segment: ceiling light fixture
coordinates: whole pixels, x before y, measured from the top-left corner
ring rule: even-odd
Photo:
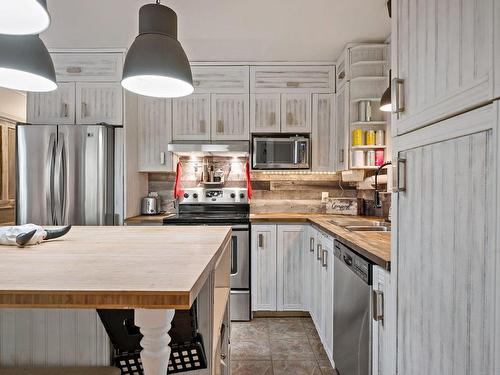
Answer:
[[[173,10],[163,5],[157,0],[155,4],[148,4],[141,7],[139,13],[139,33],[128,52],[124,64],[122,86],[129,91],[145,96],[169,98],[180,97],[191,94],[194,90],[191,69],[188,59],[181,45],[177,39],[177,15]]]
[[[0,35],[0,68],[0,86],[6,88],[24,91],[41,92],[47,92],[57,89],[55,70],[50,54],[42,41],[38,35]]]
[[[46,0],[2,0],[0,3],[0,33],[10,35],[25,35],[38,34],[47,29],[50,24],[50,17],[47,8]]]

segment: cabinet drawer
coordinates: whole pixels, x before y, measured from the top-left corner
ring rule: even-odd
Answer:
[[[192,69],[193,79],[193,83],[196,93],[248,93],[249,89],[249,66],[193,66]]]
[[[88,81],[117,82],[121,81],[123,64],[123,54],[119,53],[53,53],[51,55],[53,60],[57,78],[58,81]]]
[[[267,67],[261,66],[256,66],[251,68],[251,92],[274,92],[279,91],[306,92],[329,93],[334,92],[335,88],[334,78],[335,70],[335,66],[271,66]]]

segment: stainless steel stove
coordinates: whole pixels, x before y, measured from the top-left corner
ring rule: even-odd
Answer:
[[[230,314],[233,321],[250,321],[250,233],[249,206],[247,194],[247,190],[243,188],[193,188],[185,189],[184,196],[178,202],[178,214],[164,219],[164,225],[226,225],[232,227],[231,274]]]

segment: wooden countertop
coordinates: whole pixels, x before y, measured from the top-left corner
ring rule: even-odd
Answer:
[[[172,216],[176,215],[172,213],[161,213],[163,214],[151,215],[140,215],[132,217],[125,219],[125,224],[140,224],[155,223],[162,224],[164,219],[171,216]]]
[[[231,238],[231,228],[214,226],[186,227],[137,227],[131,226],[109,227],[75,227],[64,237],[34,246],[19,248],[11,246],[0,246],[0,307],[95,308],[106,309],[110,308],[189,309]]]
[[[335,220],[340,223],[348,225],[350,221],[363,220],[380,220],[380,218],[375,218],[364,216],[353,216],[322,214],[305,214],[283,213],[271,213],[267,214],[251,214],[251,222],[256,223],[276,222],[285,223],[309,223],[338,239],[343,243],[386,270],[390,270],[391,252],[391,232],[353,232],[346,229],[341,226],[330,223],[329,220]]]

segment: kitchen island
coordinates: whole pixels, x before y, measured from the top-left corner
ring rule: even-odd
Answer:
[[[60,308],[135,309],[135,324],[140,328],[143,335],[141,357],[146,375],[162,375],[166,374],[170,353],[168,332],[176,309],[184,310],[190,308],[202,289],[208,285],[212,303],[210,317],[213,340],[207,347],[213,348],[212,361],[216,354],[218,334],[229,293],[230,251],[231,227],[90,227],[73,227],[69,234],[59,239],[24,248],[0,246],[0,308]]]

